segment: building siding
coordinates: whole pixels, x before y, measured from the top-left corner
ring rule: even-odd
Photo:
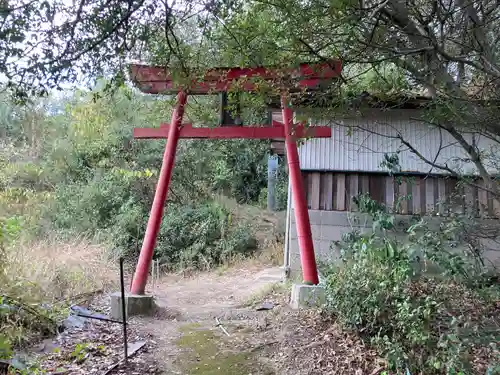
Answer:
[[[457,187],[457,181],[441,170],[432,168],[402,145],[398,135],[409,141],[427,159],[459,169],[465,174],[477,174],[471,163],[462,162],[468,157],[465,152],[448,133],[414,120],[420,113],[410,110],[386,111],[372,110],[362,116],[328,121],[310,121],[311,125],[330,125],[332,129],[332,138],[312,139],[304,141],[299,148],[300,161],[310,218],[312,235],[317,258],[321,262],[335,262],[340,255],[332,243],[341,239],[342,234],[358,229],[362,232],[369,231],[372,225],[365,220],[358,220],[355,226],[351,215],[360,216],[351,198],[360,193],[367,193],[378,202],[391,208],[399,196],[409,196],[396,211],[399,220],[407,220],[413,215],[439,211],[440,216],[446,213],[438,203],[453,196],[452,211],[465,212],[475,217],[485,218],[495,226],[500,215],[500,205],[483,190],[471,186],[459,187],[459,194],[451,194]],[[293,205],[291,202],[287,210],[285,254],[285,264],[295,276],[300,274],[300,253],[296,232]],[[380,164],[385,154],[398,152],[404,178],[398,184]],[[475,142],[480,150],[495,151],[496,144],[476,135],[466,134],[464,136],[469,143]],[[496,265],[500,265],[500,252],[497,243],[487,246],[485,257]],[[281,121],[280,113],[273,113],[273,119]],[[476,183],[481,186],[479,178]]]
[[[403,215],[420,215],[436,213],[444,216],[450,210],[455,213],[466,213],[472,217],[493,218],[500,218],[500,204],[494,200],[490,193],[478,188],[484,183],[478,179],[475,186],[463,186],[458,183],[457,179],[450,176],[426,175],[417,175],[391,176],[381,173],[341,172],[329,172],[303,171],[302,175],[308,208],[313,210],[336,211],[346,211],[357,212],[357,207],[353,201],[353,197],[363,194],[368,194],[372,199],[388,208],[393,212]]]
[[[306,140],[299,148],[301,169],[305,170],[328,171],[379,172],[385,170],[380,165],[385,153],[392,153],[399,152],[399,159],[403,172],[447,174],[441,170],[432,168],[413,153],[397,138],[399,134],[413,145],[424,157],[439,164],[447,164],[453,168],[460,168],[465,174],[474,174],[475,170],[472,164],[463,162],[467,157],[466,153],[448,133],[413,119],[419,114],[412,110],[401,110],[397,111],[371,111],[362,116],[335,120],[308,121],[313,125],[332,125],[332,137]],[[474,139],[478,144],[480,149],[489,150],[497,145],[476,135]],[[472,134],[465,134],[466,141],[472,142],[473,138]]]

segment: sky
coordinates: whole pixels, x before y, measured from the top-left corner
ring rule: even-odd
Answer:
[[[63,82],[60,87],[65,90],[71,90],[83,88],[88,88],[88,83],[93,81],[96,78],[80,75],[75,82]],[[51,4],[58,4],[71,9],[77,9],[80,0],[47,0]],[[54,16],[53,26],[59,26],[71,19],[73,19],[73,15],[69,16],[60,12]],[[169,0],[169,2],[176,10],[183,10],[186,6],[186,2],[177,0]],[[32,0],[12,0],[10,3],[11,6],[16,7],[32,2]],[[12,59],[8,62],[14,62],[18,66],[25,66],[28,64],[27,60],[22,58],[16,61]],[[39,28],[46,31],[51,29],[52,27],[51,23],[47,22]],[[203,11],[203,7],[195,2],[193,10],[194,12]],[[42,54],[42,50],[39,48],[34,48],[30,54]],[[6,82],[6,76],[0,73],[0,82]],[[20,49],[26,49],[26,45],[19,44]],[[57,95],[57,90],[51,90],[51,94]],[[33,35],[33,33],[29,33],[28,38]],[[61,44],[63,44],[65,40],[61,39]],[[131,61],[129,62],[142,62],[140,61]],[[40,4],[44,1],[40,0]],[[153,2],[156,0],[148,0]]]

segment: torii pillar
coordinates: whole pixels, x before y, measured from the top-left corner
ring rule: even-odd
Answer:
[[[142,128],[134,129],[134,138],[166,138],[167,142],[151,211],[144,240],[131,287],[131,294],[144,296],[147,279],[160,226],[172,173],[177,145],[179,138],[228,139],[284,139],[285,143],[291,184],[304,282],[315,285],[319,282],[306,198],[301,174],[297,144],[298,138],[331,137],[331,127],[312,126],[308,128],[303,124],[294,124],[292,110],[286,92],[281,96],[283,123],[273,121],[272,127],[264,125],[242,126],[226,126],[214,128],[194,127],[190,124],[182,124],[184,109],[187,99],[187,92],[185,88],[176,87],[170,75],[162,68],[132,65],[131,69],[134,81],[141,91],[154,94],[177,92],[177,103],[169,125],[163,124],[158,128]],[[301,64],[297,69],[241,68],[217,68],[206,72],[204,80],[193,82],[189,88],[189,94],[205,94],[228,91],[236,81],[256,76],[267,81],[283,80],[283,73],[299,80],[295,84],[295,89],[313,89],[320,86],[324,81],[339,76],[341,68],[340,62],[336,61],[332,63],[315,64]],[[257,84],[245,81],[238,86],[247,91],[257,91],[259,88]]]

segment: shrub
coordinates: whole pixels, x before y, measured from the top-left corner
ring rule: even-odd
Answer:
[[[100,231],[104,231],[115,225],[116,220],[121,220],[121,216],[128,210],[147,210],[151,200],[151,192],[152,176],[130,171],[125,171],[116,168],[96,174],[94,178],[86,184],[78,184],[62,185],[56,188],[56,205],[52,209],[52,218],[57,229],[68,229],[90,235],[95,235]]]
[[[0,211],[6,207],[8,216],[20,216],[24,232],[29,228],[38,235],[53,230],[67,238],[76,235],[105,241],[112,249],[133,258],[143,238],[152,201],[164,147],[163,141],[131,142],[132,127],[140,123],[151,126],[163,118],[167,103],[133,95],[128,90],[120,89],[112,95],[93,95],[87,92],[77,92],[72,97],[56,103],[59,110],[55,112],[42,111],[37,153],[21,133],[6,132],[7,138],[0,143]],[[266,183],[268,142],[260,140],[192,141],[180,143],[168,196],[168,208],[158,241],[158,256],[173,268],[185,264],[191,267],[205,268],[246,252],[255,244],[248,228],[231,223],[230,215],[208,202],[214,193],[223,193],[235,198],[240,203],[255,203]],[[131,102],[139,110],[129,111]],[[39,203],[32,209],[27,202],[35,202]],[[193,122],[200,115],[195,108]]]
[[[444,243],[435,240],[429,243],[428,232],[417,234],[415,224],[408,231],[413,242],[406,244],[391,239],[385,228],[393,228],[391,216],[381,208],[368,204],[374,223],[375,233],[369,235],[351,234],[346,236],[342,245],[342,264],[327,271],[326,288],[327,300],[326,309],[344,328],[358,333],[385,355],[391,368],[399,373],[444,374],[485,374],[488,368],[499,361],[499,352],[495,343],[500,342],[499,324],[496,300],[500,291],[498,286],[477,289],[477,284],[468,282],[471,272],[462,272],[468,268],[466,260],[457,261],[458,254],[444,251]],[[418,272],[417,264],[428,260],[438,262],[439,266],[447,271],[440,275],[432,276]],[[418,236],[423,236],[426,241],[418,241]],[[434,239],[439,238],[439,233],[434,233]],[[417,255],[415,244],[419,246]]]
[[[196,269],[209,269],[238,256],[246,256],[256,248],[256,242],[249,228],[232,223],[230,212],[216,202],[211,202],[192,207],[172,204],[168,206],[158,236],[155,253],[155,258],[172,270],[185,268]],[[144,235],[147,219],[147,213],[139,207],[125,205],[117,217],[115,224],[109,231],[115,250],[131,258],[137,257],[140,244]]]
[[[402,371],[408,368],[411,373],[440,374],[472,374],[473,368],[485,363],[473,363],[473,353],[482,351],[487,352],[492,361],[495,350],[494,343],[500,341],[500,331],[492,329],[498,322],[494,300],[453,281],[414,277],[412,260],[408,255],[407,247],[388,242],[381,244],[363,240],[363,251],[355,255],[347,256],[342,266],[328,275],[326,283],[327,299],[326,307],[344,328],[358,332],[364,336],[386,356],[391,367],[396,370]]]
[[[406,350],[406,343],[415,342],[423,338],[411,332],[422,332],[426,323],[426,315],[433,306],[432,303],[425,307],[425,312],[417,306],[419,301],[411,300],[408,292],[411,286],[411,268],[406,249],[389,242],[382,244],[369,240],[361,239],[361,252],[345,256],[345,263],[334,272],[330,273],[326,284],[328,300],[327,307],[345,328],[361,332],[377,342],[381,339],[388,340],[397,344],[389,348],[385,348],[386,352],[395,352],[392,358],[396,367],[404,365],[409,354]]]
[[[157,244],[157,258],[171,268],[186,268],[209,269],[231,259],[236,256],[245,256],[256,248],[256,242],[248,228],[232,223],[230,213],[222,206],[216,203],[209,203],[194,207],[171,207],[163,222]]]
[[[154,183],[151,173],[114,169],[96,176],[87,184],[63,185],[56,190],[56,206],[52,213],[53,220],[57,228],[86,234],[90,236],[100,234],[106,237],[115,253],[119,253],[133,259],[138,256],[138,250],[144,236],[151,204]],[[172,269],[185,267],[201,269],[208,269],[235,256],[243,255],[256,246],[249,229],[231,223],[231,214],[221,206],[215,203],[203,203],[195,206],[185,206],[181,204],[169,204],[158,237],[155,257]]]

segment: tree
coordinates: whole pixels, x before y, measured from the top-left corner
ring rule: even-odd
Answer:
[[[102,75],[112,76],[122,83],[126,69],[125,63],[127,59],[150,57],[154,49],[150,44],[157,35],[163,35],[169,43],[171,55],[181,54],[182,50],[178,39],[174,32],[179,22],[196,17],[196,13],[208,7],[210,3],[200,5],[188,0],[180,6],[161,1],[149,0],[81,0],[70,3],[60,0],[1,0],[0,5],[0,78],[4,78],[9,86],[16,89],[19,94],[34,93],[45,93],[49,90],[77,81],[84,82]],[[163,63],[168,64],[168,55]]]
[[[194,68],[217,65],[249,65],[291,63],[312,59],[323,60],[338,56],[344,63],[344,87],[360,88],[360,78],[372,83],[374,79],[367,79],[367,74],[386,84],[378,88],[384,91],[425,91],[434,100],[422,120],[446,132],[463,148],[485,182],[485,188],[498,198],[500,191],[487,165],[497,164],[494,152],[482,150],[467,134],[473,131],[498,143],[497,106],[500,73],[498,40],[495,36],[500,25],[498,3],[492,0],[452,0],[441,2],[434,0],[389,0],[383,1],[323,0],[310,2],[301,0],[242,1],[238,0],[189,0],[180,4],[147,0],[81,0],[75,8],[60,1],[35,1],[1,2],[0,11],[3,21],[0,27],[0,72],[6,76],[10,85],[21,90],[35,86],[40,92],[83,77],[92,78],[102,74],[113,74],[116,82],[124,82],[127,60],[135,59],[163,65],[189,76]],[[460,175],[459,171],[428,159],[429,163],[451,174]],[[399,136],[400,141],[411,149],[413,145]],[[423,155],[416,149],[412,149],[416,155]],[[371,83],[369,90],[377,89]]]
[[[465,150],[468,157],[486,183],[484,188],[498,198],[500,191],[489,166],[498,164],[495,150],[481,149],[468,134],[476,133],[498,144],[500,130],[498,126],[499,72],[499,40],[494,36],[499,25],[500,12],[497,2],[485,0],[440,2],[431,0],[421,1],[316,1],[312,2],[275,0],[264,4],[275,11],[266,10],[267,14],[273,14],[272,25],[279,25],[273,38],[279,38],[291,54],[323,60],[336,56],[340,57],[346,69],[345,84],[359,90],[363,87],[369,91],[375,91],[412,94],[424,92],[433,99],[421,120],[449,134]],[[461,175],[459,170],[424,157],[421,152],[399,134],[394,137],[432,166],[456,176]],[[262,2],[256,0],[256,4],[248,13],[254,15],[262,6]],[[370,75],[385,84],[374,85]]]

